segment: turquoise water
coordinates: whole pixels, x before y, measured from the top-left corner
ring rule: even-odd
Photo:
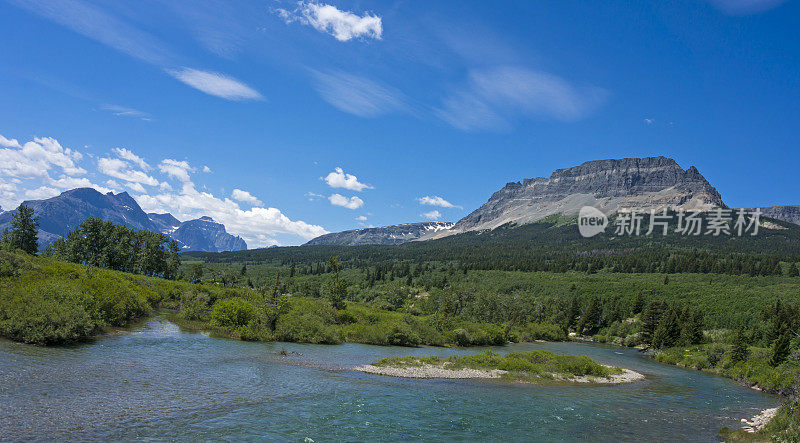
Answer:
[[[131,330],[102,338],[94,343],[64,348],[39,348],[0,340],[0,439],[197,440],[349,440],[459,440],[562,441],[675,440],[714,441],[723,426],[738,427],[739,420],[779,404],[777,398],[742,387],[728,380],[694,371],[654,363],[632,350],[577,343],[518,344],[494,349],[499,352],[544,349],[559,353],[586,354],[604,363],[635,369],[648,377],[644,382],[615,386],[541,386],[480,380],[414,380],[391,378],[345,370],[386,356],[416,354],[441,355],[475,353],[481,349],[402,348],[347,344],[332,346],[283,343],[253,343],[207,337],[203,334],[183,331],[159,316]],[[281,347],[298,355],[280,356]]]

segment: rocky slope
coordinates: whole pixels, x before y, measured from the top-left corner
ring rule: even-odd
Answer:
[[[396,225],[384,227],[352,230],[328,234],[315,238],[304,245],[366,245],[370,244],[387,245],[394,245],[412,241],[418,239],[424,235],[445,231],[454,225],[453,223],[437,222],[423,222],[419,223],[413,223]]]
[[[244,239],[227,234],[223,225],[207,220],[207,217],[182,223],[170,214],[147,214],[127,192],[103,194],[91,188],[77,188],[48,199],[26,201],[22,203],[34,209],[35,215],[40,218],[39,242],[41,247],[48,245],[75,228],[88,218],[95,217],[138,230],[147,230],[165,233],[179,242],[183,250],[192,250],[212,252],[247,249]],[[14,210],[0,213],[0,230],[9,227]],[[185,225],[185,230],[180,230]]]
[[[800,225],[800,205],[782,205],[778,206],[764,207],[760,208],[763,216],[783,221]],[[750,212],[756,208],[749,208]]]
[[[707,209],[724,205],[719,193],[693,166],[684,171],[673,159],[662,157],[648,157],[589,161],[575,167],[557,170],[548,178],[535,178],[510,183],[492,195],[488,202],[456,223],[449,233],[492,229],[508,223],[521,224],[533,222],[554,214],[574,215],[584,206],[593,206],[608,214],[622,208],[644,210],[667,207],[691,209]]]

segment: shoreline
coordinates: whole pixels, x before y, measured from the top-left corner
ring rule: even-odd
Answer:
[[[469,368],[451,369],[436,365],[424,364],[419,366],[389,367],[377,366],[369,364],[352,367],[353,371],[386,376],[402,378],[425,379],[498,379],[510,373],[508,371],[496,369],[473,369]],[[571,377],[559,374],[549,373],[553,380],[581,384],[616,384],[629,383],[645,379],[644,375],[629,369],[619,368],[624,372],[620,374],[612,374],[608,377],[588,376],[577,376]]]
[[[750,433],[755,433],[761,430],[768,425],[771,420],[778,414],[779,406],[774,408],[768,408],[763,410],[758,414],[749,420],[742,418],[740,422],[744,425],[741,430]]]

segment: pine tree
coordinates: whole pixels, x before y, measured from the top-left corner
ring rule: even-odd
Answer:
[[[635,314],[640,314],[644,308],[645,306],[645,300],[642,292],[640,291],[637,295],[633,305],[632,308],[632,312],[635,316]]]
[[[792,263],[790,267],[789,266],[788,275],[790,277],[796,277],[800,276],[800,270],[798,270],[798,267],[796,262]]]
[[[670,347],[677,344],[681,335],[681,329],[676,308],[670,308],[664,315],[653,333],[652,346],[658,348]]]
[[[601,326],[600,322],[602,313],[600,303],[597,297],[593,297],[590,301],[581,318],[580,324],[577,328],[579,332],[589,334],[594,334]]]
[[[20,205],[12,216],[11,226],[12,228],[9,234],[10,245],[16,249],[20,249],[29,254],[35,255],[38,251],[37,239],[38,235],[39,218],[34,216],[34,210],[26,205]]]
[[[654,301],[649,304],[641,316],[641,323],[640,330],[643,343],[652,344],[655,331],[661,321],[665,308],[664,304],[662,302]]]
[[[786,360],[790,352],[790,337],[788,329],[784,327],[780,335],[773,345],[770,360],[770,365],[774,367],[779,365]]]
[[[731,352],[731,360],[736,363],[744,361],[748,358],[749,354],[749,349],[746,342],[744,334],[744,327],[739,327],[736,332],[736,334],[734,337],[733,346]]]

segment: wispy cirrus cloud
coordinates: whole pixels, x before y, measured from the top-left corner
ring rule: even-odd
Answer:
[[[125,117],[136,118],[145,121],[149,122],[153,120],[151,116],[147,113],[139,110],[122,106],[114,105],[103,105],[100,107],[104,110],[109,111],[115,115],[121,117]]]
[[[343,11],[332,5],[310,1],[300,1],[297,8],[291,11],[276,8],[275,12],[288,24],[295,22],[311,26],[318,31],[329,34],[339,41],[345,42],[354,39],[381,39],[383,31],[382,18],[374,14],[366,13],[359,15],[349,11]]]
[[[180,69],[167,69],[166,71],[175,78],[188,85],[207,94],[234,101],[251,100],[260,100],[264,98],[259,92],[242,82],[224,74],[184,67]]]
[[[511,128],[517,120],[529,118],[543,118],[564,121],[574,121],[585,117],[606,101],[609,93],[601,88],[588,86],[584,87],[574,85],[559,76],[541,71],[511,66],[503,66],[486,69],[474,69],[470,71],[466,84],[452,89],[435,112],[438,117],[455,127],[466,131],[483,130],[506,130]]]
[[[312,71],[315,89],[325,101],[342,111],[358,116],[368,118],[375,117],[389,113],[408,110],[407,97],[402,92],[395,88],[363,77],[339,71],[332,71],[326,72]]]
[[[714,6],[726,14],[738,16],[755,14],[772,9],[786,2],[786,0],[707,0]]]
[[[57,1],[39,0],[9,0],[20,7],[66,27],[82,35],[147,63],[161,67],[169,74],[185,84],[208,94],[229,100],[258,100],[263,99],[262,95],[253,88],[230,76],[225,74],[184,67],[180,68],[174,67],[181,64],[182,58],[171,51],[166,43],[148,33],[137,28],[98,7],[80,0],[61,0]],[[134,115],[142,112],[117,106],[119,115],[149,118],[148,116]]]

